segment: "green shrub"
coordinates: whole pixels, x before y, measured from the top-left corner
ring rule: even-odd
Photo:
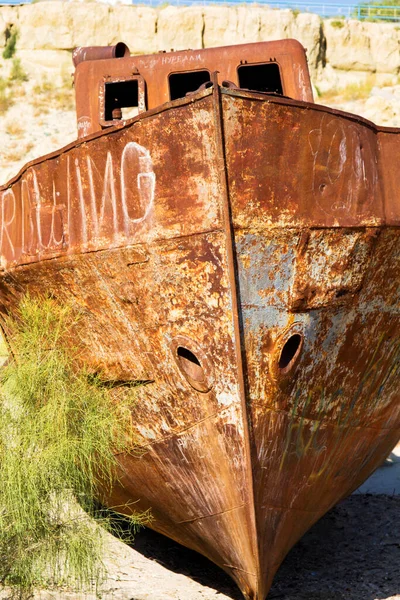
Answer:
[[[80,590],[99,585],[105,574],[103,559],[105,547],[105,530],[110,524],[110,515],[98,512],[96,501],[100,484],[106,494],[116,477],[116,452],[133,452],[135,445],[132,435],[131,410],[135,392],[130,388],[107,389],[97,377],[89,377],[85,370],[76,368],[77,352],[66,343],[75,324],[71,310],[46,297],[36,300],[26,297],[21,303],[15,318],[6,321],[7,337],[14,357],[0,375],[0,582],[11,587],[14,598],[29,595],[34,587],[66,583]],[[134,515],[131,520],[133,526],[143,523],[144,515]],[[98,517],[97,522],[88,516]]]
[[[339,28],[339,29],[344,27],[344,21],[342,20],[332,20],[334,21],[330,21],[330,25],[335,28]]]
[[[16,49],[16,45],[18,34],[17,30],[13,27],[10,32],[2,55],[4,59],[9,59],[13,57],[15,53]]]
[[[13,59],[12,67],[10,73],[9,79],[14,82],[24,82],[28,81],[28,76],[22,66],[21,61],[18,57]]]

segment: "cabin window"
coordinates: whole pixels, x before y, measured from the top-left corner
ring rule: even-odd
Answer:
[[[250,65],[246,64],[239,66],[237,70],[238,73],[239,87],[245,89],[262,92],[273,92],[279,94],[283,94],[283,89],[279,67],[277,63],[270,62],[270,63]]]
[[[185,97],[187,93],[196,91],[202,84],[210,81],[210,72],[207,70],[198,70],[200,71],[173,73],[169,75],[170,100],[173,100]]]
[[[139,106],[139,86],[137,80],[128,80],[126,81],[122,81],[105,83],[105,121],[110,121],[118,119],[127,119],[137,115]]]
[[[99,122],[102,128],[109,127],[115,124],[116,121],[129,119],[134,117],[146,110],[145,85],[144,79],[138,74],[133,74],[127,77],[112,78],[108,76],[104,77],[100,82],[99,97]]]

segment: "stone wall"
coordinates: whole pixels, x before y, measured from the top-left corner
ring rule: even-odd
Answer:
[[[393,24],[321,19],[316,15],[252,6],[229,7],[225,6],[176,7],[171,5],[160,9],[137,6],[114,6],[98,3],[48,1],[16,7],[0,7],[0,44],[5,42],[6,31],[16,26],[19,34],[17,45],[19,54],[28,62],[41,64],[70,61],[70,50],[79,45],[104,45],[122,41],[126,42],[133,53],[149,53],[161,50],[197,48],[284,38],[297,38],[307,49],[310,70],[314,82],[323,82],[326,87],[338,85],[339,78],[358,80],[370,73],[376,73],[382,77],[397,77],[400,73],[400,26]]]

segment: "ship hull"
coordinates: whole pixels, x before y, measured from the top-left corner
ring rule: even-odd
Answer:
[[[213,560],[235,579],[247,599],[264,600],[281,560],[306,530],[339,500],[352,492],[378,465],[400,438],[400,408],[398,384],[400,326],[398,273],[400,253],[400,188],[393,165],[400,160],[400,131],[377,128],[364,120],[310,104],[216,87],[164,106],[121,127],[93,136],[26,167],[2,192],[1,283],[1,314],[12,313],[27,290],[32,296],[48,294],[80,311],[81,318],[76,332],[87,366],[110,381],[140,381],[132,422],[143,453],[119,456],[120,480],[106,500],[112,507],[135,501],[135,509],[152,509],[152,527]]]

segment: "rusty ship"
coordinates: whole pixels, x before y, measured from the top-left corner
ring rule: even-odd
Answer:
[[[140,456],[119,455],[120,480],[107,500],[113,507],[134,500],[138,509],[152,508],[152,528],[205,555],[233,577],[247,600],[265,600],[275,573],[288,551],[312,524],[370,475],[400,438],[399,366],[400,357],[399,278],[400,256],[400,130],[376,126],[363,118],[315,104],[304,49],[295,39],[209,49],[131,56],[126,46],[78,48],[74,53],[78,141],[26,165],[17,176],[1,188],[1,315],[12,313],[23,294],[50,294],[83,313],[77,336],[88,366],[111,380],[148,383],[140,387],[132,421],[145,452]]]

